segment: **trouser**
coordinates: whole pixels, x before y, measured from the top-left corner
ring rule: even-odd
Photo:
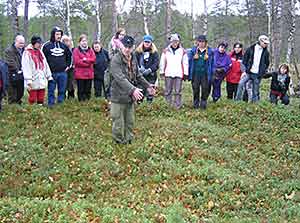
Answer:
[[[198,108],[200,103],[200,87],[201,89],[201,101],[207,101],[209,94],[209,89],[208,76],[206,75],[200,75],[202,76],[197,75],[193,75],[192,81],[193,97],[193,104],[194,108]]]
[[[132,103],[126,104],[112,103],[111,106],[112,127],[112,136],[114,140],[118,143],[124,144],[129,143],[133,140],[134,115],[134,104]]]
[[[250,73],[250,74],[245,75],[240,81],[238,87],[237,93],[236,100],[241,100],[243,96],[247,82],[250,81],[248,88],[252,89],[252,95],[250,96],[248,91],[248,97],[252,102],[256,102],[259,101],[260,97],[260,91],[259,91],[261,79],[257,74]]]
[[[11,80],[9,81],[8,94],[8,103],[11,104],[15,103],[17,104],[21,104],[22,102],[22,98],[24,95],[24,81],[22,78],[21,80],[17,80],[11,81]]]
[[[58,89],[58,92],[57,103],[61,103],[64,101],[65,97],[65,93],[67,85],[67,73],[65,72],[61,72],[57,73],[52,73],[53,80],[49,81],[48,84],[48,104],[49,106],[53,106],[55,103],[55,95],[56,85]]]
[[[2,102],[3,94],[3,90],[1,86],[0,89],[0,112],[2,109]]]
[[[182,94],[181,96],[182,88],[182,78],[176,77],[177,78],[166,77],[165,80],[165,98],[168,103],[172,106],[173,106],[177,109],[179,109],[182,105]],[[173,97],[173,89],[174,91],[174,100]]]
[[[77,80],[77,90],[78,100],[81,101],[85,101],[90,99],[91,97],[91,91],[92,83],[92,79],[79,79],[81,80]]]
[[[214,77],[213,84],[213,90],[212,95],[213,101],[218,101],[221,97],[221,86],[223,79],[215,78]]]
[[[67,95],[68,99],[76,97],[75,96],[74,80],[73,71],[69,71],[68,73],[67,71],[67,85],[66,89],[67,91]]]
[[[233,99],[235,98],[237,93],[238,85],[239,84],[235,83],[226,82],[227,96],[228,99]]]
[[[94,85],[95,97],[101,97],[102,95],[102,91],[104,91],[104,96],[106,95],[104,85],[104,80],[102,79],[94,79]]]
[[[278,99],[280,99],[282,104],[287,105],[289,104],[290,100],[289,101],[289,96],[287,95],[280,95],[280,96],[271,92],[270,95],[270,102],[274,104],[277,104],[278,103]]]
[[[35,104],[33,103],[42,104],[44,103],[45,92],[45,89],[40,89],[38,90],[30,90],[29,92],[29,96],[28,100],[29,104]]]

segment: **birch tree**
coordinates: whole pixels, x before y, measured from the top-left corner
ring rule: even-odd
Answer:
[[[28,14],[29,12],[29,8],[30,0],[25,0],[24,5],[24,24],[23,22],[24,30],[24,36],[26,41],[28,41],[28,32],[29,18]]]

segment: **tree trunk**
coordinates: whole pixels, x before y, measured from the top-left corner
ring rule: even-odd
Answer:
[[[165,0],[165,7],[166,11],[165,20],[165,40],[167,44],[168,40],[168,39],[171,33],[171,12],[172,14],[171,7],[171,0]]]
[[[251,16],[252,12],[252,8],[250,4],[250,1],[248,0],[246,0],[246,4],[247,18],[248,23],[249,35],[249,41],[251,42],[253,39],[253,23],[252,14]]]
[[[195,34],[196,36],[195,31],[194,16],[194,0],[191,0],[191,21],[192,31],[192,35],[193,41],[195,38]]]
[[[208,1],[204,0],[204,19],[203,17],[204,25],[203,27],[204,31],[204,35],[207,35],[208,31],[208,13],[207,2]]]
[[[101,36],[102,28],[101,30],[102,24],[101,22],[102,12],[99,11],[102,9],[102,0],[97,0],[95,1],[96,7],[96,15],[97,27],[96,31],[97,30],[96,38],[99,42],[101,38]]]
[[[10,12],[11,20],[12,29],[15,36],[18,34],[19,34],[19,28],[18,13],[18,9],[17,0],[10,0],[11,8]]]
[[[295,35],[296,29],[296,17],[295,13],[296,9],[295,8],[296,4],[295,0],[289,0],[287,1],[288,5],[288,13],[287,17],[289,24],[289,30],[288,43],[288,47],[286,57],[286,62],[289,64],[291,64],[292,60],[291,58],[293,49],[295,44],[294,33]]]
[[[112,0],[112,33],[115,34],[117,32],[118,28],[118,17],[117,4],[117,0]]]
[[[67,21],[65,21],[67,33],[70,38],[73,39],[72,36],[71,28],[70,23],[70,4],[69,0],[65,0],[66,2],[65,1],[66,7],[66,13],[65,20]]]
[[[150,31],[149,33],[149,28],[148,19],[146,7],[147,5],[145,1],[143,0],[140,1],[141,5],[144,25],[144,31],[146,35],[149,35]]]
[[[28,28],[29,16],[28,18],[29,6],[30,0],[25,0],[24,11],[24,36],[26,41],[28,42]]]

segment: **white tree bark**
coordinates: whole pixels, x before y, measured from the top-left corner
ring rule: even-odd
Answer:
[[[143,1],[143,0],[141,1],[142,3],[142,10],[144,25],[144,31],[146,35],[149,35],[150,32],[149,31],[148,19],[147,15],[146,6],[147,6],[146,2]]]
[[[204,28],[203,26],[204,31],[204,35],[207,35],[208,31],[208,13],[207,2],[206,0],[202,1],[204,2],[204,20],[203,18],[204,24]]]
[[[72,35],[70,23],[70,3],[69,1],[71,0],[65,0],[66,8],[66,16],[65,18],[66,20],[65,24],[66,22],[66,27],[68,36],[72,39]]]
[[[165,16],[165,31],[166,29],[165,38],[166,42],[168,42],[168,39],[171,33],[171,12],[172,14],[171,5],[171,0],[165,0],[166,15]]]
[[[294,47],[295,41],[294,37],[296,30],[296,12],[295,14],[296,9],[295,7],[297,2],[294,0],[289,0],[288,3],[288,18],[287,16],[289,23],[289,31],[288,42],[288,46],[286,58],[286,62],[289,64],[293,63],[292,62],[292,58],[291,60],[292,54],[292,52]]]
[[[96,40],[100,41],[101,37],[101,33],[102,31],[101,26],[102,28],[101,17],[102,13],[100,13],[101,5],[101,1],[103,0],[95,0],[96,9],[96,13],[97,29]]]
[[[112,31],[113,35],[117,32],[118,28],[118,15],[117,4],[117,0],[112,0]]]

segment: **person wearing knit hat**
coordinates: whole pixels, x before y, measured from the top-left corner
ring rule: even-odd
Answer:
[[[196,110],[200,107],[202,109],[206,109],[207,105],[207,101],[209,94],[209,86],[212,78],[213,70],[212,72],[213,66],[213,53],[212,49],[208,45],[207,40],[205,35],[199,35],[196,39],[197,45],[192,48],[188,53],[189,63],[189,79],[192,83],[193,95],[193,106]],[[201,102],[200,99],[200,87],[201,89]]]
[[[155,85],[155,84],[157,80],[157,71],[159,68],[159,56],[158,51],[154,43],[153,42],[153,37],[150,35],[145,35],[143,38],[143,42],[139,45],[135,51],[135,54],[139,68],[139,70],[147,81],[152,84]],[[152,102],[154,97],[153,96],[148,94],[146,89],[144,87],[143,89],[143,93],[146,97],[147,98],[147,102],[151,103]]]
[[[238,88],[237,93],[236,100],[241,100],[245,91],[245,87],[249,80],[251,81],[252,94],[250,100],[255,103],[255,102],[259,101],[260,97],[260,84],[262,77],[267,71],[270,63],[269,54],[267,47],[270,42],[268,37],[264,35],[260,35],[256,43],[252,45],[247,49],[243,58],[243,63],[245,67],[246,71],[244,75],[242,75]]]
[[[160,65],[160,76],[165,78],[165,89],[164,91],[166,102],[176,109],[180,109],[182,105],[182,81],[188,79],[188,59],[186,51],[182,46],[180,42],[180,36],[176,33],[171,35],[169,39],[170,43],[167,48],[164,49],[161,56]]]
[[[232,65],[232,64],[231,60],[229,56],[226,52],[226,49],[228,45],[226,42],[221,42],[218,46],[218,47],[214,52],[214,60],[213,71],[214,75],[213,80],[212,86],[213,85],[212,97],[214,102],[216,102],[220,99],[221,95],[221,85],[223,80],[226,76]]]
[[[24,77],[25,85],[29,93],[28,101],[30,105],[35,103],[43,105],[44,101],[45,93],[45,89],[49,81],[53,81],[52,74],[50,68],[48,64],[45,56],[41,50],[42,42],[41,37],[37,36],[33,36],[31,39],[31,44],[27,46],[23,54],[22,59],[22,65]]]
[[[139,71],[138,64],[136,58],[133,53],[134,45],[134,39],[130,36],[124,36],[121,43],[125,46],[112,58],[111,65],[112,80],[111,83],[111,106],[112,128],[112,136],[114,141],[119,144],[130,144],[134,137],[133,129],[134,125],[134,104],[141,100],[144,97],[142,89],[137,86],[141,86],[147,90],[150,95],[155,95],[155,90],[151,84],[147,81]]]

